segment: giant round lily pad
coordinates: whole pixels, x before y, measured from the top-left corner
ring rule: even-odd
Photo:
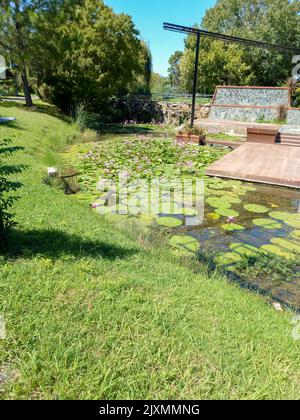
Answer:
[[[214,260],[218,265],[224,266],[235,263],[241,261],[242,257],[238,254],[234,252],[225,252],[217,255]]]
[[[300,229],[300,214],[297,214],[293,215],[287,220],[284,222],[289,226],[298,229]]]
[[[176,218],[172,217],[161,217],[156,220],[157,224],[161,226],[173,228],[178,227],[182,225],[182,221]]]
[[[211,207],[218,208],[229,208],[231,207],[231,203],[225,199],[216,197],[209,197],[206,201],[206,203],[210,205]]]
[[[291,213],[283,212],[274,211],[269,213],[269,215],[273,218],[281,221],[285,221],[289,220],[292,216],[292,214]]]
[[[262,228],[267,229],[273,230],[282,228],[282,224],[271,219],[263,218],[258,218],[253,220],[254,225],[255,225]]]
[[[217,208],[215,212],[221,216],[228,217],[238,217],[239,215],[240,214],[236,211],[232,209],[226,208]]]
[[[213,213],[209,213],[207,216],[208,219],[213,220],[219,220],[221,216],[219,214]]]
[[[169,243],[174,248],[186,250],[190,252],[197,252],[199,248],[199,242],[194,238],[190,236],[185,236],[175,235],[170,238]]]
[[[230,232],[246,230],[244,229],[246,228],[238,224],[232,223],[229,223],[221,225],[222,229],[223,229],[227,232]]]
[[[243,201],[237,196],[231,195],[227,194],[229,195],[223,196],[222,195],[221,200],[225,201],[231,204],[239,204]]]
[[[257,254],[259,250],[255,247],[248,244],[242,243],[234,243],[230,245],[230,249],[234,252],[240,255],[245,256],[253,256]]]
[[[300,253],[300,244],[298,243],[281,238],[274,238],[271,240],[272,244],[277,245],[285,249],[286,250],[296,253]]]
[[[273,254],[279,257],[287,259],[293,259],[294,257],[294,255],[286,251],[279,246],[272,244],[268,245],[263,245],[261,248],[261,250],[266,252],[269,254]]]
[[[269,210],[269,208],[265,206],[257,204],[248,204],[243,207],[248,211],[254,213],[267,213]]]
[[[295,230],[292,234],[292,236],[296,238],[296,239],[300,239],[300,230]]]

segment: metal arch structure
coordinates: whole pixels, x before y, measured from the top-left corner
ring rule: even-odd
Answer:
[[[287,46],[283,46],[275,44],[269,44],[264,42],[252,40],[249,39],[226,35],[218,33],[195,28],[189,27],[168,23],[164,23],[163,27],[165,30],[193,35],[197,37],[196,49],[195,64],[194,72],[193,89],[192,111],[191,122],[191,126],[195,125],[194,124],[195,116],[196,96],[198,75],[198,66],[199,62],[200,50],[201,37],[212,38],[221,41],[229,43],[235,43],[257,48],[269,50],[276,50],[300,55],[300,48]]]

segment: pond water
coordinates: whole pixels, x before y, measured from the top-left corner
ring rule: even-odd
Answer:
[[[300,309],[300,190],[213,178],[203,176],[208,165],[221,157],[223,152],[196,146],[179,147],[170,141],[147,140],[139,137],[130,140],[126,139],[100,144],[75,147],[67,156],[67,160],[79,173],[78,182],[81,190],[75,197],[92,205],[96,211],[103,214],[124,213],[124,220],[128,217],[135,217],[150,228],[163,229],[168,239],[172,251],[180,255],[195,255],[221,268],[233,278],[248,286],[256,288],[287,304]],[[129,190],[125,193],[115,187],[107,189],[111,192],[100,192],[96,185],[108,173],[112,182],[117,181],[116,175],[123,171],[125,167],[131,181]],[[177,187],[188,179],[196,182],[202,178],[201,205],[195,206],[198,196],[193,186],[190,192],[191,202],[186,203],[178,193]],[[149,192],[149,182],[159,177],[159,191]],[[156,210],[147,207],[149,202],[157,206]],[[111,204],[107,198],[115,198],[115,204]],[[139,180],[145,181],[147,185],[141,185]],[[191,224],[192,217],[195,222]]]
[[[156,201],[160,203],[160,211],[151,215],[139,210],[141,203],[149,197],[147,190],[136,190],[132,185],[129,197],[125,200],[122,195],[117,198],[118,207],[114,209],[107,207],[107,195],[102,195],[96,210],[103,213],[126,211],[125,203],[132,215],[148,225],[158,225],[166,230],[170,245],[176,253],[185,255],[196,254],[204,256],[214,256],[213,262],[231,275],[248,286],[254,287],[289,305],[300,308],[300,273],[297,261],[300,254],[300,192],[294,189],[241,182],[232,180],[205,179],[205,196],[204,219],[202,224],[194,226],[186,225],[187,217],[197,216],[194,207],[190,206],[182,209],[176,200],[176,194],[172,200],[170,209],[166,210],[165,205],[168,201],[170,193],[163,190],[174,185],[165,181],[161,194],[155,197]],[[258,272],[254,275],[238,276],[239,265],[243,258],[255,256],[265,254],[277,261],[279,265],[294,265],[292,278],[285,278],[284,267],[279,269],[283,271],[280,280],[274,280],[273,276]]]

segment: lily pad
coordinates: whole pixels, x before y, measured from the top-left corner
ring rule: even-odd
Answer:
[[[220,216],[229,217],[238,217],[239,215],[240,214],[236,211],[232,209],[226,208],[218,208],[217,210],[216,208],[216,213],[220,215]]]
[[[157,224],[161,226],[173,228],[178,227],[182,225],[182,221],[176,218],[172,217],[161,217],[156,220]]]
[[[232,223],[226,223],[228,224],[224,224],[220,226],[227,232],[230,232],[246,230],[244,229],[246,228],[238,224]]]
[[[183,208],[181,214],[183,214],[185,216],[197,216],[197,212],[196,209],[190,208]]]
[[[300,239],[300,230],[295,230],[292,234],[292,236],[298,239]]]
[[[231,195],[225,195],[227,196],[223,196],[222,195],[221,200],[226,201],[231,204],[239,204],[243,201],[237,196]]]
[[[282,228],[282,224],[271,219],[263,218],[253,219],[254,226],[255,225],[262,228],[275,230],[276,229],[280,229]]]
[[[281,247],[276,245],[271,244],[269,245],[263,245],[261,248],[261,249],[269,254],[271,254],[270,253],[282,258],[289,259],[289,260],[294,258],[294,255],[288,252],[283,250]]]
[[[238,254],[234,252],[224,252],[226,253],[221,253],[216,256],[214,260],[218,265],[224,266],[235,263],[241,261],[242,257]]]
[[[300,253],[300,244],[281,238],[274,238],[271,240],[272,244],[277,245],[289,251],[297,253]]]
[[[256,204],[248,204],[243,207],[248,211],[254,213],[267,213],[269,210],[269,208],[265,206]]]
[[[287,220],[284,222],[289,226],[298,229],[300,229],[300,214],[297,214],[293,215]]]
[[[231,207],[231,203],[225,199],[214,197],[209,197],[206,201],[206,203],[210,205],[211,207],[218,208],[229,208]]]
[[[190,236],[185,236],[175,235],[177,236],[172,236],[169,241],[169,244],[173,247],[178,249],[182,249],[194,253],[198,251],[199,247],[199,242],[194,238]]]
[[[292,217],[292,213],[282,212],[272,211],[274,212],[270,212],[269,214],[272,218],[277,219],[281,221],[285,221],[290,219]]]
[[[230,249],[236,253],[243,256],[253,256],[257,254],[259,250],[259,249],[255,247],[248,244],[240,243],[234,243],[230,245]]]
[[[210,213],[206,216],[210,219],[213,220],[219,220],[221,216],[218,214],[214,213]]]

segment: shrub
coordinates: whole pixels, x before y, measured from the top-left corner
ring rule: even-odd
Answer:
[[[11,175],[14,175],[22,172],[25,167],[24,165],[13,165],[6,164],[5,159],[23,148],[19,146],[11,146],[11,140],[5,139],[0,141],[0,237],[4,237],[4,235],[7,229],[15,224],[13,218],[14,214],[10,212],[14,202],[19,198],[12,193],[16,192],[23,185],[19,182],[13,181],[10,178]]]
[[[277,117],[278,121],[286,121],[288,114],[288,107],[284,104],[280,105],[279,104],[277,111]]]
[[[178,134],[194,135],[199,136],[206,136],[207,133],[206,132],[201,126],[190,126],[187,122],[185,125],[178,130]]]

